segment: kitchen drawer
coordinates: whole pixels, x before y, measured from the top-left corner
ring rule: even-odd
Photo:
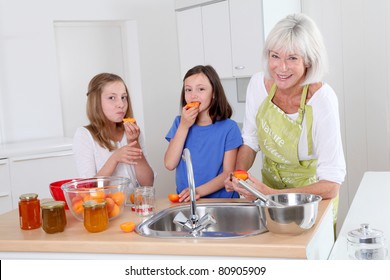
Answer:
[[[12,209],[11,189],[10,174],[9,167],[9,163],[8,159],[0,159],[0,210],[0,214],[8,211]]]
[[[67,151],[53,152],[16,157],[10,158],[10,170],[12,186],[12,196],[13,208],[17,208],[18,204],[19,196],[24,193],[37,193],[40,199],[45,198],[51,198],[49,187],[50,182],[77,177],[77,172],[74,157],[71,149]]]

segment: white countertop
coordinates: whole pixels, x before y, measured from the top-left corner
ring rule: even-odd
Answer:
[[[390,205],[389,201],[390,193],[390,172],[366,172],[360,184],[346,217],[331,253],[329,259],[336,260],[348,260],[347,241],[347,235],[349,231],[360,228],[360,225],[367,222],[371,228],[383,231],[386,241],[387,248],[389,249],[390,237],[390,220],[388,216],[390,212]]]
[[[64,137],[56,137],[54,138],[48,138],[16,142],[0,144],[0,158],[7,158],[20,156],[24,156],[32,154],[48,153],[53,152],[66,151],[72,149],[72,139]]]

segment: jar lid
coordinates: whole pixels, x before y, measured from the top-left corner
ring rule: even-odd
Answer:
[[[42,205],[40,205],[42,209],[48,209],[59,208],[63,208],[65,206],[65,202],[63,201],[48,201],[46,202],[40,204]]]
[[[33,193],[28,193],[20,195],[20,200],[30,200],[37,199],[38,195],[39,194]]]
[[[369,224],[364,223],[360,225],[362,226],[358,229],[353,230],[349,232],[348,233],[348,241],[353,242],[351,243],[366,244],[383,244],[384,242],[384,236],[382,231],[370,228]]]
[[[97,202],[99,201],[93,200],[89,200],[84,202],[83,203],[83,207],[86,208],[99,207],[97,208],[105,207],[105,206],[107,202],[105,201]]]

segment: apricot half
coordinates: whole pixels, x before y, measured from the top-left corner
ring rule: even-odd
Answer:
[[[233,172],[233,176],[239,179],[246,180],[248,179],[248,175],[247,171],[243,170],[236,170]]]
[[[127,222],[120,224],[120,227],[122,231],[128,233],[128,232],[132,232],[135,229],[136,225],[134,222]]]
[[[185,107],[187,109],[194,107],[199,107],[200,106],[200,102],[189,102],[191,103],[187,103]]]
[[[123,122],[128,122],[133,123],[137,121],[133,118],[123,118]]]

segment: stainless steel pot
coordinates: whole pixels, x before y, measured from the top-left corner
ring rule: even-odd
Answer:
[[[269,195],[268,198],[273,201],[283,205],[283,207],[278,207],[269,205],[263,203],[259,205],[264,209],[266,225],[267,229],[271,232],[279,234],[293,234],[291,235],[299,234],[310,229],[315,223],[317,216],[319,203],[322,199],[322,197],[317,195],[300,193],[287,193],[283,194]]]

